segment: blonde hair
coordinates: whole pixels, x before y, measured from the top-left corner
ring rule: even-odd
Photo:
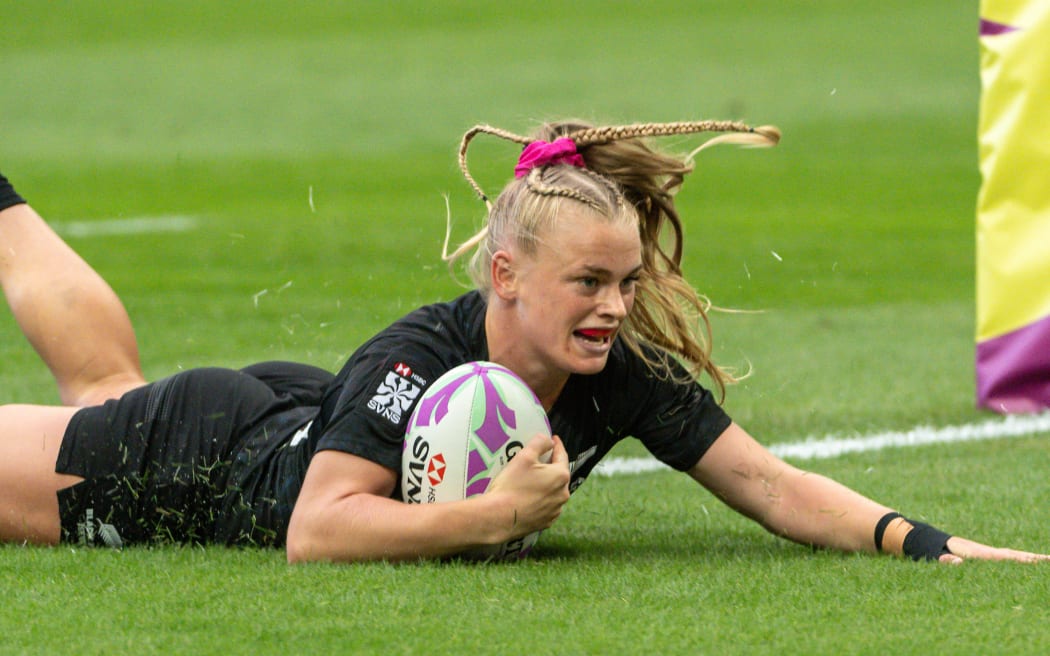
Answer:
[[[446,246],[442,257],[451,265],[472,251],[468,269],[476,286],[486,293],[491,287],[489,263],[493,252],[511,242],[527,253],[534,252],[540,235],[555,223],[563,202],[580,202],[610,221],[636,221],[642,245],[643,272],[637,284],[634,306],[621,331],[621,338],[657,375],[674,377],[668,355],[680,359],[693,379],[706,373],[724,398],[725,386],[734,380],[731,374],[711,361],[709,304],[684,278],[680,269],[683,246],[683,227],[673,200],[686,175],[693,170],[692,156],[717,142],[753,146],[774,146],[780,141],[780,131],[773,126],[752,127],[739,122],[709,121],[640,124],[596,127],[575,120],[543,124],[532,136],[526,137],[484,124],[473,127],[463,137],[459,151],[459,164],[463,175],[489,209],[486,225],[452,252]],[[565,164],[539,166],[506,185],[493,204],[468,170],[466,155],[471,140],[479,134],[490,134],[525,146],[533,142],[570,138],[586,164],[585,169]],[[652,137],[693,134],[703,132],[726,133],[707,141],[684,157],[654,150],[646,141]],[[669,244],[665,245],[664,228],[671,226]],[[643,349],[645,343],[657,349]]]

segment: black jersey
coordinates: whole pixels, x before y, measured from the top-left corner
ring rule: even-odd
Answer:
[[[396,322],[359,347],[326,390],[322,404],[302,446],[313,452],[332,449],[358,455],[400,472],[403,436],[411,411],[427,386],[448,370],[466,362],[488,359],[485,325],[486,299],[476,290],[449,302],[422,307]],[[656,376],[637,355],[617,339],[611,349],[605,369],[594,375],[571,375],[549,415],[553,432],[563,440],[572,466],[571,490],[576,490],[597,463],[622,438],[637,437],[657,459],[680,471],[692,467],[731,421],[707,390],[695,383],[683,384]]]

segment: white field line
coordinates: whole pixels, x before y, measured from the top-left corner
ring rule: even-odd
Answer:
[[[184,232],[197,228],[198,220],[192,216],[172,215],[141,217],[87,221],[50,222],[50,224],[55,231],[64,237],[86,237],[139,234],[169,232]]]
[[[770,451],[779,457],[797,460],[814,460],[832,458],[845,454],[878,451],[889,448],[1012,438],[1050,432],[1050,413],[1036,415],[1011,415],[1004,418],[954,426],[938,427],[921,426],[905,431],[887,431],[864,436],[844,437],[832,435],[821,438],[809,438],[799,442],[775,444],[768,447]],[[666,465],[651,457],[633,458],[611,458],[602,462],[594,469],[594,473],[601,476],[614,476],[628,474],[636,474],[669,469]]]

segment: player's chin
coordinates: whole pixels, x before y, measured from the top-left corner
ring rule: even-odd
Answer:
[[[584,375],[588,375],[600,373],[606,367],[608,360],[608,353],[598,354],[591,353],[587,354],[579,354],[572,358],[568,368],[572,373]]]

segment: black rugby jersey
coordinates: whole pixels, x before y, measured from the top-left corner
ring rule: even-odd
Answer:
[[[421,307],[384,329],[356,350],[325,391],[318,411],[299,408],[282,421],[271,424],[279,434],[269,433],[268,462],[251,486],[255,496],[266,491],[276,503],[252,520],[273,529],[282,542],[290,514],[313,453],[330,449],[361,456],[400,473],[405,428],[415,404],[429,384],[456,365],[488,358],[484,324],[486,300],[475,290],[448,302]],[[570,488],[573,492],[616,443],[627,437],[637,437],[657,459],[680,471],[692,467],[731,422],[710,392],[697,383],[683,384],[656,377],[636,354],[618,340],[612,346],[605,369],[594,375],[571,375],[549,415],[552,431],[563,440],[572,468]],[[400,490],[396,488],[393,496],[400,499]]]
[[[364,457],[395,470],[400,470],[403,435],[415,402],[429,384],[450,369],[465,362],[488,359],[484,322],[486,301],[476,290],[449,302],[422,307],[382,331],[354,353],[326,392],[319,415],[310,430],[312,450],[335,449]],[[731,422],[708,390],[697,384],[679,384],[656,377],[639,357],[618,340],[613,344],[605,370],[593,375],[572,375],[549,414],[553,432],[562,438],[573,466],[572,488],[577,487],[597,463],[621,438],[637,437],[657,459],[680,471],[692,467]]]

